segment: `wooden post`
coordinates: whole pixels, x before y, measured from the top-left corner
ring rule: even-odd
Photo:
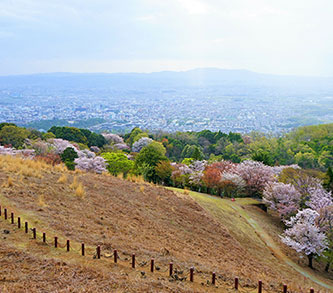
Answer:
[[[238,290],[239,284],[239,280],[237,276],[235,279],[235,290]]]
[[[154,272],[154,259],[152,258],[151,260],[150,271],[153,272]]]
[[[11,224],[14,224],[14,214],[15,213],[11,212]]]
[[[0,217],[2,214],[2,207],[0,205]]]
[[[34,228],[32,229],[33,233],[33,239],[36,239],[36,228]]]
[[[46,243],[46,234],[47,233],[43,232],[43,243]]]
[[[133,252],[132,257],[132,267],[134,270],[135,266],[135,255]]]
[[[58,246],[58,237],[54,237],[54,245],[56,249]]]
[[[85,256],[85,246],[83,242],[81,245],[81,250],[82,256]]]
[[[116,248],[114,251],[114,263],[117,263],[118,256]]]
[[[262,293],[262,282],[263,281],[259,280],[258,285],[258,293]]]
[[[169,276],[172,276],[173,274],[173,264],[174,263],[170,262],[169,267]]]
[[[101,253],[100,246],[98,245],[96,250],[97,252],[97,259],[100,259]]]
[[[212,274],[212,284],[215,285],[216,283],[216,274],[214,271]]]
[[[70,240],[67,240],[66,244],[67,252],[71,251],[70,250]]]
[[[283,293],[287,293],[287,285],[285,283],[283,286]]]
[[[17,220],[18,226],[19,230],[21,227],[21,219],[19,216]]]
[[[190,269],[190,281],[193,282],[194,280],[194,269],[192,266]]]
[[[25,222],[25,233],[28,233],[28,222]]]
[[[4,212],[4,217],[6,221],[7,219],[7,209],[5,207]]]

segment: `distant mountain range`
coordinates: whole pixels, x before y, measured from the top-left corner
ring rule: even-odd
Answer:
[[[0,76],[0,87],[32,86],[45,87],[58,87],[65,88],[69,87],[86,88],[101,88],[105,87],[120,88],[153,88],[160,87],[164,88],[195,87],[224,87],[228,88],[233,87],[243,87],[251,89],[256,88],[266,88],[279,89],[283,91],[289,90],[293,93],[298,93],[303,94],[307,92],[312,93],[316,91],[329,94],[333,94],[333,77],[319,77],[289,76],[265,74],[257,73],[246,70],[235,70],[212,68],[203,68],[186,71],[167,71],[148,73],[54,73],[23,75]]]

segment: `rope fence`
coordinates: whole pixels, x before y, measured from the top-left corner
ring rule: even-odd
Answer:
[[[56,248],[66,249],[67,252],[74,251],[81,254],[81,256],[87,256],[87,249],[85,243],[81,243],[80,249],[76,249],[70,245],[70,241],[71,240],[67,239],[65,245],[60,245],[59,240],[57,236],[54,237],[54,241],[51,243],[47,241],[46,233],[44,232],[39,236],[35,227],[30,229],[32,232],[32,239],[36,240],[38,237],[44,244],[53,246]],[[234,280],[233,289],[237,291],[241,288],[239,278],[235,276]],[[101,247],[99,244],[96,248],[96,253],[93,254],[93,258],[97,259],[101,259]],[[175,272],[173,262],[169,263],[168,273],[169,277],[173,277]],[[194,267],[190,267],[189,272],[189,281],[193,283],[195,274],[194,275],[195,269]],[[134,269],[136,268],[136,256],[134,252],[131,256],[131,268]],[[153,273],[156,267],[155,259],[153,257],[150,261],[150,272]],[[113,252],[113,262],[117,264],[119,258],[118,251],[115,249]],[[216,272],[212,272],[211,277],[211,284],[215,286],[217,281]],[[257,288],[259,293],[263,293],[263,282],[259,279]],[[29,225],[27,221],[25,221],[24,226],[24,232],[27,234],[29,231]],[[8,212],[7,208],[3,208],[4,219],[8,221]],[[14,214],[12,211],[10,214],[10,220],[11,224],[15,224],[15,219]],[[21,217],[17,217],[17,228],[22,229],[21,221]],[[282,291],[284,293],[288,293],[288,287],[284,283]],[[0,217],[2,217],[2,206],[0,206]],[[315,293],[314,289],[310,288],[310,293]],[[145,261],[144,264],[148,264]],[[183,279],[186,280],[186,277]],[[209,283],[209,281],[206,282]]]

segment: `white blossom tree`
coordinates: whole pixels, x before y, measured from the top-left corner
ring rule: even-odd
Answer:
[[[244,189],[246,186],[246,184],[243,178],[239,175],[235,173],[229,172],[223,172],[221,176],[220,185],[222,189],[225,196],[230,196],[228,197],[239,195],[243,193]]]
[[[319,186],[315,188],[314,187],[309,189],[310,196],[309,200],[306,204],[311,208],[319,212],[322,209],[333,205],[333,200],[331,192],[326,191],[322,186]]]
[[[116,134],[108,133],[102,133],[102,134],[108,143],[117,144],[122,143],[120,144],[124,143],[124,142],[123,138]]]
[[[267,184],[263,192],[263,202],[268,205],[270,209],[277,211],[281,219],[285,220],[292,216],[296,214],[300,207],[301,195],[292,184],[286,184],[279,182],[272,182]]]
[[[317,223],[317,219],[320,217],[318,212],[308,208],[297,213],[296,216],[290,218],[290,220],[285,222],[289,228],[285,231],[283,236],[281,236],[282,242],[289,246],[298,252],[304,254],[308,257],[309,263],[309,267],[313,269],[313,263],[312,263],[314,256],[320,256],[327,247],[327,241],[325,233],[323,233]]]
[[[259,194],[263,191],[266,185],[271,182],[277,181],[274,173],[272,167],[264,165],[263,163],[255,161],[247,160],[237,165],[236,173],[242,177],[246,183],[247,187],[247,191],[251,197],[252,196]]]
[[[77,153],[78,151],[77,147],[76,147],[68,141],[67,140],[59,139],[49,139],[48,142],[50,142],[52,144],[55,149],[55,153],[59,155],[63,153],[65,149],[67,149],[69,147],[73,148]]]
[[[141,138],[137,141],[133,143],[132,147],[132,151],[135,152],[140,152],[142,148],[143,148],[147,146],[153,142],[153,140],[147,137],[143,137]]]
[[[93,172],[100,174],[107,171],[106,166],[105,159],[99,156],[90,157],[82,156],[74,160],[77,169]]]

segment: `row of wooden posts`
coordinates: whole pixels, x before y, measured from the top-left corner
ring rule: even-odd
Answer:
[[[99,244],[96,248],[96,258],[99,259],[101,258],[101,248]],[[173,264],[171,261],[169,264],[169,276],[172,277],[174,273]],[[131,260],[131,266],[134,270],[136,266],[135,255],[133,252]],[[190,267],[190,282],[194,282],[194,267]],[[155,260],[152,258],[150,262],[150,270],[153,274],[155,266]],[[234,289],[237,290],[239,289],[239,278],[236,277],[234,280]],[[258,285],[258,293],[262,293],[263,288],[263,284],[261,280],[259,280]],[[216,274],[217,273],[213,272],[211,281],[212,285],[216,285]],[[118,259],[118,252],[115,248],[113,255],[114,257],[114,263],[117,263]],[[81,245],[81,255],[85,257],[85,245],[83,242]],[[58,237],[54,236],[54,247],[57,248],[59,247]],[[31,228],[33,236],[33,239],[37,239],[36,228]],[[69,252],[70,250],[70,240],[66,240],[66,251]],[[22,226],[21,223],[21,219],[19,216],[17,219],[17,225],[20,230]],[[28,226],[28,222],[25,221],[24,226],[25,233],[28,233],[29,228]],[[4,208],[4,219],[7,220],[8,218],[8,212],[6,208]],[[14,218],[14,214],[12,211],[10,215],[11,220],[11,224],[15,224]],[[46,243],[46,233],[43,231],[42,238],[43,243]],[[283,285],[283,293],[287,293],[287,285]],[[310,293],[314,293],[314,288],[310,288]],[[2,216],[2,208],[0,205],[0,216]]]

